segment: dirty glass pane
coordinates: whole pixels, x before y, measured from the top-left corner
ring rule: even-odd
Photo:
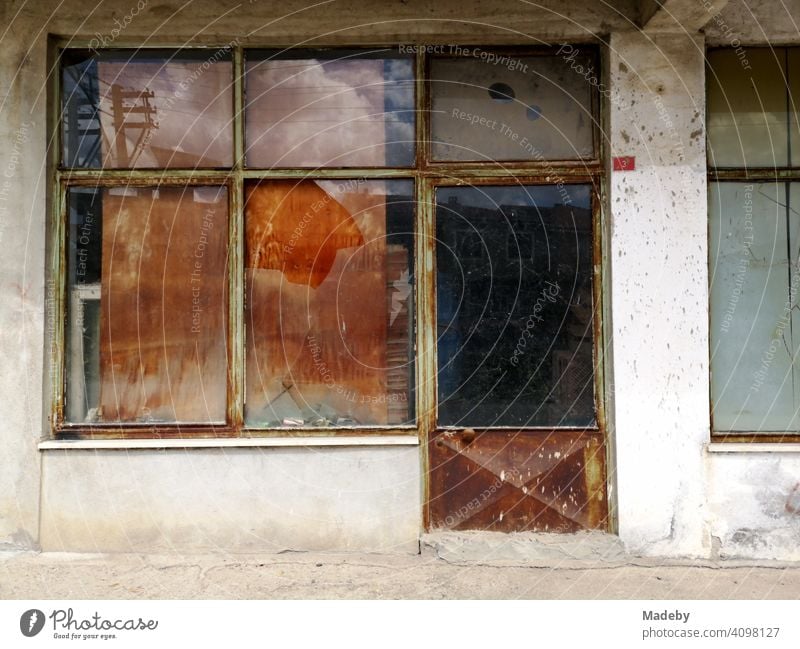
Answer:
[[[788,165],[786,49],[747,49],[747,60],[752,69],[747,70],[734,49],[710,50],[708,54],[708,123],[709,165],[721,167],[783,167]]]
[[[414,59],[409,55],[401,55],[395,50],[384,48],[370,51],[338,50],[293,50],[281,52],[254,52],[247,57],[246,68],[245,140],[247,165],[251,167],[410,166],[414,160]]]
[[[432,155],[434,160],[473,161],[510,160],[569,160],[594,157],[593,135],[594,115],[592,105],[593,86],[587,80],[587,75],[599,78],[599,72],[592,56],[575,49],[560,56],[524,57],[497,54],[490,60],[487,53],[479,48],[464,48],[470,53],[458,58],[435,58],[431,60],[432,124]]]
[[[715,431],[773,432],[796,430],[800,424],[797,413],[800,406],[793,384],[793,361],[799,340],[794,340],[792,318],[800,288],[798,223],[800,219],[796,209],[787,211],[787,185],[783,183],[745,183],[721,182],[710,185],[709,211],[710,221],[711,313],[710,329],[713,423]]]
[[[93,424],[224,423],[226,407],[227,220],[227,190],[223,187],[167,187],[72,188],[69,192],[66,350],[66,422]]]
[[[440,188],[436,194],[438,365],[438,424],[445,426],[591,426],[595,424],[593,375],[592,222],[590,190],[587,185],[562,186],[499,186]]]
[[[65,167],[94,168],[164,168],[229,167],[233,159],[232,117],[232,67],[229,50],[220,49],[198,52],[153,50],[92,52],[88,51],[68,51],[62,61],[62,117],[63,163]]]
[[[354,179],[325,181],[303,180],[267,181],[246,185],[246,396],[245,419],[249,427],[315,427],[414,424],[413,182]]]

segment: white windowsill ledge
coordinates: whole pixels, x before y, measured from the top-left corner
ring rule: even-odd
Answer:
[[[230,438],[173,438],[167,439],[49,440],[39,442],[38,450],[91,449],[169,449],[214,448],[269,447],[378,446],[419,446],[418,436],[412,435],[377,435],[375,436],[340,436],[294,437]]]
[[[800,453],[800,443],[785,443],[731,442],[714,442],[706,444],[706,449],[708,453],[788,453]]]

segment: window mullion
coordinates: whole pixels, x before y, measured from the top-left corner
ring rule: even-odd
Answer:
[[[243,51],[240,46],[233,51],[234,151],[234,168],[230,185],[229,252],[229,320],[228,326],[229,350],[229,376],[228,415],[231,425],[239,431],[243,425],[245,385],[245,374],[244,370],[245,352],[244,302],[245,294],[243,261],[244,229],[243,175],[244,161],[244,126],[243,122],[244,108],[243,78],[244,70]]]

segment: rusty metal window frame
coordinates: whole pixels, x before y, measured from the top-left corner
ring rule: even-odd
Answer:
[[[244,67],[247,51],[264,50],[266,46],[242,45],[236,39],[218,45],[152,44],[116,42],[111,50],[147,49],[216,51],[230,48],[233,71],[233,166],[229,169],[69,169],[62,167],[60,61],[63,50],[89,48],[88,42],[53,40],[50,92],[50,164],[52,171],[49,238],[50,250],[49,278],[55,283],[48,311],[53,339],[49,352],[50,373],[49,436],[53,439],[124,439],[241,438],[357,436],[406,436],[418,438],[421,446],[437,428],[436,359],[435,187],[471,184],[555,184],[560,178],[567,184],[588,184],[592,186],[594,331],[593,336],[594,389],[597,423],[591,430],[603,432],[606,426],[603,369],[602,298],[602,265],[601,207],[604,201],[603,180],[605,176],[602,133],[604,107],[596,87],[592,88],[594,158],[568,161],[548,160],[497,162],[448,162],[431,160],[429,63],[438,54],[416,52],[414,62],[416,159],[412,167],[273,168],[269,169],[246,167],[244,157]],[[251,179],[409,179],[414,181],[415,209],[415,308],[414,323],[416,425],[319,428],[250,428],[244,424],[245,338],[244,305],[244,183]],[[64,422],[65,377],[66,235],[68,188],[75,186],[121,186],[221,184],[227,186],[229,199],[229,289],[227,407],[226,425],[148,424],[71,425]],[[485,50],[511,55],[539,56],[554,55],[556,46],[523,47],[479,46]],[[597,43],[581,43],[594,57],[600,68],[601,50]],[[398,46],[384,43],[379,47]]]
[[[741,183],[754,182],[800,182],[800,166],[780,167],[716,167],[708,163],[707,178],[709,197],[712,183],[724,181]],[[800,430],[794,431],[735,432],[715,430],[713,412],[714,402],[711,385],[712,362],[711,355],[711,345],[709,343],[709,392],[710,442],[715,443],[783,443],[797,444],[800,434]],[[708,96],[710,79],[708,63],[708,52],[725,50],[733,51],[737,48],[729,46],[715,46],[706,48],[706,100]],[[748,49],[757,49],[773,51],[777,49],[794,49],[800,52],[800,45],[776,45]],[[709,302],[708,319],[709,331],[711,326],[711,311]],[[707,218],[708,236],[710,242],[710,219]],[[787,91],[789,91],[789,80],[785,78]],[[709,268],[712,262],[709,249]],[[792,119],[790,113],[787,119]],[[786,137],[792,137],[789,132]]]

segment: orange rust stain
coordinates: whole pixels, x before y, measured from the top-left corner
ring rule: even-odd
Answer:
[[[281,270],[289,282],[318,288],[329,275],[340,249],[356,248],[365,244],[362,233],[349,211],[312,180],[277,181],[250,187],[246,193],[246,224],[247,252],[246,265],[248,269]]]

